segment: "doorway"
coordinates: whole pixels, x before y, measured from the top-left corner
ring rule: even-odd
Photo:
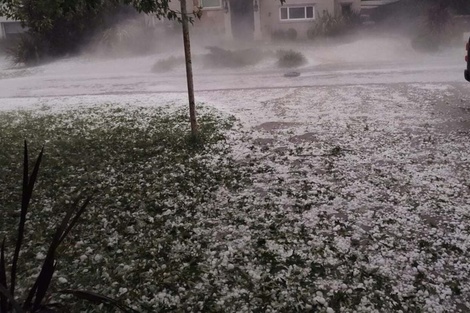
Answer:
[[[254,17],[253,0],[230,0],[231,22],[232,32],[234,39],[247,40],[252,40],[254,32]]]
[[[352,3],[342,3],[341,6],[341,12],[343,16],[351,16],[353,12],[352,7]]]

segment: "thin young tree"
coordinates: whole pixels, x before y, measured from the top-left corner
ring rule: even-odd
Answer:
[[[198,127],[196,114],[193,75],[192,66],[192,60],[190,44],[189,24],[195,16],[200,17],[199,12],[192,12],[191,17],[187,12],[187,5],[186,0],[179,0],[181,11],[178,12],[170,7],[170,0],[144,0],[136,2],[129,0],[123,0],[127,4],[131,4],[140,12],[153,15],[159,18],[166,18],[170,20],[178,20],[182,25],[186,70],[188,95],[189,101],[189,110],[191,130],[191,135],[195,138],[198,134]]]
[[[193,137],[197,137],[198,131],[195,104],[194,87],[193,80],[192,63],[190,43],[189,26],[188,16],[187,15],[186,0],[180,0],[181,6],[183,37],[184,48],[185,56],[186,69],[187,83],[189,103],[189,111],[190,117],[191,133]]]
[[[180,21],[182,25],[186,70],[189,105],[189,110],[191,130],[191,135],[195,138],[198,134],[198,127],[196,113],[193,76],[189,29],[189,23],[195,16],[199,17],[199,12],[193,12],[192,16],[189,16],[187,12],[187,5],[186,0],[180,0],[181,13],[176,11],[170,7],[170,0],[146,0],[138,2],[133,2],[129,0],[125,0],[125,2],[131,4],[140,12],[157,16],[159,18],[164,17],[170,20],[176,20]]]

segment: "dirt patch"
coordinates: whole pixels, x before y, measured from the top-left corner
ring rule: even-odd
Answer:
[[[269,138],[256,138],[254,141],[255,144],[260,145],[271,145],[275,143],[276,141],[275,139]]]
[[[310,142],[314,142],[318,140],[318,139],[315,133],[309,132],[302,135],[292,136],[294,137],[289,138],[289,141],[293,143]]]
[[[449,94],[444,94],[441,99],[432,99],[434,104],[434,110],[436,115],[444,119],[444,122],[436,124],[436,129],[445,132],[463,132],[465,133],[470,131],[470,90],[467,86],[463,87],[462,84],[452,84],[453,92]]]
[[[275,131],[277,130],[284,129],[297,126],[301,124],[300,123],[290,122],[266,122],[255,127],[255,129],[258,129],[268,131]]]

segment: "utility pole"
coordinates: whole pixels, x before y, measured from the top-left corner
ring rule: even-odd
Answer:
[[[190,117],[191,133],[195,137],[198,133],[198,128],[196,116],[195,102],[194,91],[193,76],[191,55],[190,42],[189,29],[186,4],[186,0],[180,0],[181,6],[182,21],[183,37],[184,48],[185,54],[186,70],[188,93]]]

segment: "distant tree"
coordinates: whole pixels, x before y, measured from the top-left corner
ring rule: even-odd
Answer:
[[[452,9],[455,10],[456,13],[461,14],[470,14],[470,1],[466,0],[451,0],[450,2],[449,0]]]
[[[107,21],[106,16],[113,16],[122,6],[133,7],[139,12],[149,13],[159,18],[174,19],[180,19],[181,15],[169,6],[170,0],[143,0],[139,1],[131,0],[0,0],[0,15],[13,19],[21,21],[28,30],[28,34],[35,39],[31,42],[40,43],[42,47],[34,47],[35,50],[45,50],[41,55],[60,56],[78,52],[85,42]]]
[[[43,53],[48,55],[55,56],[76,52],[83,42],[95,29],[100,23],[102,14],[112,7],[112,3],[108,1],[93,0],[60,1],[54,0],[0,0],[0,15],[21,21],[24,26],[28,28],[28,34],[34,38],[36,42],[41,42]]]
[[[195,109],[188,24],[188,20],[192,20],[192,16],[186,13],[186,0],[181,1],[181,13],[170,8],[170,0],[72,0],[0,0],[0,15],[21,21],[28,29],[29,39],[23,41],[15,52],[18,61],[33,63],[50,56],[60,56],[70,53],[76,53],[84,43],[95,31],[103,20],[103,15],[108,11],[123,5],[132,6],[139,12],[150,14],[159,18],[182,21],[187,73],[190,113],[191,131],[193,136],[197,135],[197,125]]]
[[[411,9],[415,11],[416,20],[419,21],[415,36],[412,41],[412,44],[415,49],[432,52],[438,50],[440,46],[447,46],[453,41],[461,38],[461,34],[456,27],[454,16],[468,14],[470,13],[470,0],[405,0]]]
[[[455,14],[470,14],[470,0],[404,0],[415,5],[422,8],[428,8],[432,7],[437,8],[444,8],[449,10]]]
[[[448,3],[449,7],[454,14],[463,15],[470,15],[470,1],[468,0],[449,0]]]

